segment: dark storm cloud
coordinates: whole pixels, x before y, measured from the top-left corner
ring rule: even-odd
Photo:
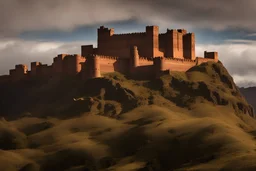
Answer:
[[[254,19],[256,8],[256,1],[252,0],[243,1],[239,0],[199,0],[195,1],[187,0],[119,0],[64,0],[1,0],[0,5],[0,34],[5,36],[17,34],[25,31],[53,29],[56,30],[70,30],[83,25],[90,25],[122,20],[127,20],[133,18],[150,23],[169,25],[173,23],[188,27],[196,27],[218,29],[224,29],[229,27],[242,28],[252,30],[256,30],[256,22],[255,24]]]

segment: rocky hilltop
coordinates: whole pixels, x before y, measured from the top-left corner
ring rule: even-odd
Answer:
[[[138,170],[143,171],[162,170],[244,170],[248,169],[255,170],[256,148],[255,134],[256,126],[255,115],[252,107],[248,104],[226,69],[221,63],[208,62],[192,68],[186,72],[177,72],[165,73],[159,79],[145,80],[134,80],[118,73],[105,74],[103,78],[98,78],[81,81],[78,77],[41,80],[27,80],[16,84],[10,83],[0,85],[1,97],[0,105],[2,120],[0,120],[0,157],[0,170],[67,170],[71,171],[84,170]]]

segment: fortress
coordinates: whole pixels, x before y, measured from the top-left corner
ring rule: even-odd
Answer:
[[[44,78],[66,76],[74,76],[78,74],[84,79],[100,77],[106,73],[114,72],[116,71],[124,74],[128,74],[134,76],[158,77],[162,72],[177,71],[186,71],[192,67],[208,61],[218,62],[218,52],[204,52],[204,57],[196,57],[195,52],[195,37],[194,33],[187,33],[185,29],[171,30],[167,29],[167,32],[159,34],[159,26],[147,26],[145,32],[138,33],[118,34],[114,34],[114,29],[105,28],[103,25],[98,30],[97,48],[94,48],[93,45],[85,45],[81,46],[81,55],[75,54],[76,55],[61,54],[54,58],[52,65],[41,64],[40,62],[31,62],[31,69],[29,72],[27,66],[22,64],[16,65],[15,68],[10,70],[9,75],[0,76],[0,82],[11,81],[17,81],[34,77],[40,77]]]

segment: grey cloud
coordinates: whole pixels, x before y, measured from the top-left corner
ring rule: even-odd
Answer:
[[[256,29],[256,25],[254,21],[254,16],[256,8],[256,1],[252,0],[243,1],[237,0],[206,0],[208,1],[202,0],[193,1],[187,0],[178,0],[172,1],[161,0],[157,1],[152,1],[151,4],[148,4],[152,11],[155,9],[160,17],[159,18],[167,22],[171,20],[180,23],[194,27],[208,28],[217,29],[223,29],[231,27],[239,28],[243,28],[247,29],[252,30]]]
[[[187,0],[140,0],[142,1],[134,0],[69,0],[65,1],[61,0],[10,0],[6,1],[2,0],[0,3],[0,34],[6,36],[14,35],[24,31],[53,29],[60,30],[70,30],[82,25],[101,24],[107,22],[131,19],[132,18],[136,17],[138,20],[161,25],[165,25],[171,27],[171,24],[180,25],[186,27],[193,27],[219,29],[224,29],[229,27],[242,28],[252,30],[256,30],[256,24],[254,21],[254,16],[256,9],[256,1],[252,0],[243,1],[239,0],[199,0],[195,1]]]
[[[130,15],[122,11],[124,10],[120,8],[115,8],[115,0],[113,2],[108,0],[104,1],[84,0],[69,0],[65,1],[61,0],[9,0],[7,1],[0,1],[0,24],[1,22],[0,31],[1,36],[11,36],[25,31],[40,30],[62,30],[66,31],[71,30],[77,27],[77,26],[94,24],[97,23],[109,22],[113,21],[129,19]]]
[[[252,44],[256,45],[256,41],[254,40],[240,39],[226,39],[228,40],[224,40],[224,42],[232,44],[237,44],[235,43],[242,44],[249,44],[254,45]]]
[[[209,49],[220,52],[219,53],[219,57],[221,61],[228,70],[230,74],[234,77],[235,82],[240,86],[247,86],[256,85],[256,79],[255,75],[256,71],[256,60],[255,56],[256,52],[255,44],[254,43],[250,44],[234,44],[226,43],[228,44],[214,45],[198,45],[197,48],[198,53],[202,53],[204,49]]]
[[[254,77],[253,76],[242,79],[236,79],[235,75],[234,77],[236,81],[236,85],[239,87],[245,87],[243,88],[251,87],[255,87],[256,83],[256,80],[252,78]]]

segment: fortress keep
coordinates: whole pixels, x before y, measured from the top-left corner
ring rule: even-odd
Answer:
[[[10,75],[0,76],[0,82],[11,81],[16,81],[27,78],[36,77],[40,77],[45,78],[49,77],[74,76],[78,74],[85,79],[100,77],[106,73],[115,72],[115,71],[134,76],[158,77],[162,73],[166,71],[186,71],[192,67],[208,61],[218,62],[218,52],[204,52],[204,57],[196,57],[195,52],[195,33],[187,33],[185,29],[171,30],[167,29],[166,33],[159,33],[159,26],[147,26],[145,32],[138,33],[114,34],[114,29],[105,28],[103,25],[98,30],[97,48],[94,48],[93,45],[85,45],[81,46],[81,55],[61,54],[54,58],[52,65],[41,64],[40,62],[31,62],[31,69],[29,72],[27,66],[22,64],[16,65],[15,68],[10,70]]]

